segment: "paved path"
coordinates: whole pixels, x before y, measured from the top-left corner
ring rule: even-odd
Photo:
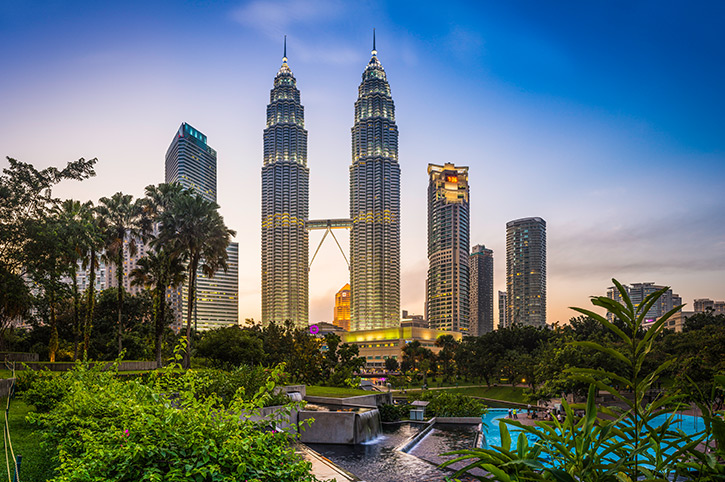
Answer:
[[[308,447],[298,443],[295,449],[296,453],[300,454],[304,459],[312,464],[311,473],[320,480],[329,480],[334,479],[338,482],[358,482],[360,479],[343,469],[337,466],[328,459]]]

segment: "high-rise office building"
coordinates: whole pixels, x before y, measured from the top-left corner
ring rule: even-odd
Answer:
[[[498,328],[504,328],[508,326],[507,313],[507,291],[498,291],[498,309],[499,319]]]
[[[507,223],[506,247],[507,295],[507,323],[527,325],[542,327],[546,327],[546,222],[540,217],[531,217],[511,221]]]
[[[695,299],[693,305],[695,313],[702,313],[711,312],[717,314],[721,314],[725,313],[725,301],[714,301],[708,298],[702,298],[698,299]]]
[[[469,258],[470,222],[468,168],[447,163],[442,166],[429,164],[427,169],[429,177],[428,194],[428,254],[429,264],[426,288],[426,317],[430,327],[438,330],[468,333],[470,305],[469,298]]]
[[[350,167],[350,215],[352,227],[350,236],[351,330],[356,331],[400,326],[400,170],[398,162],[398,131],[395,121],[395,109],[385,71],[378,59],[374,39],[372,56],[362,75],[358,98],[355,104],[355,121],[352,130],[352,163]]]
[[[673,293],[671,289],[667,289],[652,307],[648,311],[645,317],[645,324],[651,324],[659,318],[675,307],[682,304],[682,298],[677,294]],[[666,288],[662,285],[657,285],[652,282],[647,282],[643,283],[634,283],[630,285],[622,285],[626,293],[636,308],[643,302],[646,297],[655,292]],[[607,288],[607,297],[620,303],[625,303],[622,295],[615,286]],[[613,314],[608,312],[607,317],[609,321],[613,321]]]
[[[493,251],[482,245],[477,245],[472,248],[469,259],[470,285],[469,295],[470,299],[470,335],[479,336],[494,330],[494,314]]]
[[[347,283],[336,293],[333,317],[333,324],[347,331],[350,331],[350,284]]]
[[[264,155],[262,173],[262,237],[261,241],[262,295],[262,324],[291,321],[296,327],[306,327],[308,323],[308,275],[309,239],[305,224],[309,214],[309,169],[307,165],[307,132],[304,127],[304,109],[300,102],[300,93],[296,86],[296,80],[288,66],[285,40],[285,50],[282,64],[274,80],[274,86],[271,91],[264,134]]]
[[[166,165],[165,179],[167,183],[176,182],[207,200],[216,203],[217,193],[217,153],[207,143],[207,137],[195,128],[186,123],[182,123],[166,153]],[[199,271],[197,278],[196,294],[192,324],[200,330],[238,324],[238,243],[231,243],[227,249],[228,271],[219,270],[213,278],[208,278]],[[177,290],[170,290],[167,296],[176,316],[175,329],[183,327],[188,309],[188,286],[185,284]]]

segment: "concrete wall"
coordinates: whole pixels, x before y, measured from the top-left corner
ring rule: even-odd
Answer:
[[[436,423],[445,424],[480,424],[482,421],[481,417],[436,417],[435,419]]]
[[[13,352],[0,352],[0,359],[9,362],[37,362],[39,359],[39,354],[35,353]]]
[[[334,412],[312,411],[300,411],[298,418],[300,424],[307,420],[315,420],[308,426],[306,425],[301,431],[301,442],[306,443],[355,444],[355,418],[357,414],[354,412]]]
[[[304,397],[305,400],[312,403],[345,406],[372,407],[376,407],[383,404],[392,404],[392,397],[391,393],[372,393],[374,394],[342,398],[307,396]]]
[[[47,369],[51,371],[67,371],[73,369],[76,363],[71,362],[61,362],[57,363],[41,362],[31,362],[29,363],[24,363],[31,369],[38,370]],[[119,367],[119,371],[152,370],[156,369],[156,361],[125,361],[120,363]],[[103,364],[105,369],[109,369],[114,362],[90,362],[91,367],[99,364]],[[21,370],[26,369],[22,365],[16,366],[16,370]]]

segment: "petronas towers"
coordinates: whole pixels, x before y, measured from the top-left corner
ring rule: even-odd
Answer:
[[[398,163],[398,131],[395,122],[395,110],[385,72],[377,57],[374,38],[372,56],[363,74],[355,107],[354,124],[352,128],[352,163],[350,167],[350,220],[333,220],[336,226],[350,227],[351,331],[399,326],[400,305],[400,169]],[[308,326],[308,267],[309,251],[308,230],[322,222],[309,220],[309,170],[307,166],[307,132],[304,128],[304,113],[295,79],[287,63],[286,46],[283,63],[276,76],[267,109],[267,124],[264,133],[264,166],[262,170],[262,323],[290,321],[297,326]]]

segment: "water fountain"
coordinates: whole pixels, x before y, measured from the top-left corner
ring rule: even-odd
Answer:
[[[308,420],[315,420],[310,424],[305,426],[301,431],[301,442],[306,443],[349,444],[358,444],[372,440],[379,435],[381,429],[380,416],[377,408],[363,407],[351,407],[339,408],[317,405],[309,405],[299,412],[297,417],[298,425]]]

